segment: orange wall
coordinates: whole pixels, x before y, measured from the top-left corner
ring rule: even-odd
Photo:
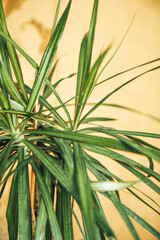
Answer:
[[[128,33],[124,42],[115,56],[102,75],[101,80],[106,78],[118,72],[154,59],[160,57],[160,33],[159,29],[160,17],[160,1],[156,0],[120,0],[100,0],[94,50],[93,55],[93,60],[97,57],[102,49],[113,41],[113,46],[106,60],[111,56],[121,40],[129,25],[133,16],[137,12],[131,28]],[[33,58],[39,63],[44,49],[47,43],[52,23],[57,1],[49,0],[27,0],[18,2],[23,3],[8,15],[7,21],[9,30],[14,40]],[[80,43],[83,36],[88,29],[93,4],[93,0],[73,0],[67,25],[56,56],[61,58],[53,81],[59,79],[77,71],[78,58]],[[160,102],[159,98],[160,86],[160,71],[155,71],[140,78],[111,97],[108,102],[122,104],[126,106],[132,107],[144,112],[159,116]],[[107,125],[122,129],[138,130],[152,132],[159,132],[159,123],[143,116],[133,113],[107,107],[96,112],[100,116],[113,117],[119,120]],[[105,210],[111,224],[115,224],[115,230],[120,240],[128,239],[132,239],[124,223],[120,219],[114,207],[107,201],[102,198]],[[89,101],[94,102],[112,90],[121,83],[140,73],[147,68],[145,67],[127,74],[122,77],[116,78],[98,87]],[[140,203],[135,202],[125,191],[122,194],[122,199],[135,209],[141,216],[145,218],[158,229],[159,225],[157,215],[147,209]],[[4,196],[0,201],[0,240],[7,240],[6,233],[5,209],[8,192],[6,191]],[[74,96],[75,84],[75,79],[65,81],[60,85],[59,92],[64,101]],[[26,84],[32,84],[34,79],[34,71],[26,61],[20,56],[24,76]],[[134,176],[129,176],[125,172],[112,162],[108,161],[107,166],[115,173],[123,175],[123,179],[135,179]],[[136,225],[142,239],[149,240],[155,239],[143,229]],[[145,188],[146,193],[154,195],[155,198],[160,205],[160,199],[147,188],[143,184],[139,184],[139,188],[143,190]],[[79,232],[76,226],[75,236],[75,240],[80,239]],[[62,4],[61,13],[67,3],[67,0],[63,0]],[[134,156],[137,160],[146,163],[144,159]],[[10,6],[14,1],[7,0]],[[52,103],[56,105],[56,101],[51,99]],[[160,167],[156,164],[157,172]],[[156,66],[159,64],[152,64],[151,66]],[[158,144],[158,141],[151,142]],[[69,109],[73,113],[72,108]]]

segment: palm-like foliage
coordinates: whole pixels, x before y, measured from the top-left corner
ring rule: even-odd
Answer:
[[[8,205],[7,215],[9,239],[16,240],[19,233],[19,240],[30,239],[51,239],[52,235],[55,240],[63,239],[68,240],[73,239],[73,233],[72,216],[75,216],[83,235],[84,239],[96,240],[101,239],[117,239],[114,230],[114,226],[110,226],[96,191],[100,192],[112,202],[126,224],[134,239],[140,239],[130,219],[134,219],[158,239],[160,239],[160,235],[157,230],[124,204],[120,198],[119,189],[126,188],[128,192],[149,207],[153,211],[160,214],[154,207],[150,205],[136,193],[134,184],[142,181],[154,191],[159,194],[160,188],[150,177],[160,181],[160,175],[153,170],[153,159],[160,162],[160,149],[138,138],[142,136],[160,139],[160,135],[143,132],[123,131],[100,126],[84,128],[83,122],[87,124],[95,121],[104,122],[114,120],[104,116],[93,118],[88,116],[106,101],[112,94],[142,75],[160,68],[158,66],[134,77],[103,97],[101,101],[95,103],[84,116],[83,112],[89,97],[96,86],[102,71],[98,74],[100,66],[110,47],[103,51],[91,67],[92,52],[98,8],[98,0],[95,0],[89,31],[84,37],[81,44],[77,77],[76,96],[71,98],[75,100],[74,109],[75,109],[73,118],[67,108],[68,101],[64,103],[56,90],[57,85],[65,79],[59,80],[52,85],[51,78],[56,64],[52,66],[53,60],[68,17],[71,2],[70,0],[58,23],[56,23],[57,19],[60,1],[59,1],[50,39],[39,66],[13,41],[8,32],[2,4],[0,0],[0,15],[1,19],[0,32],[0,49],[1,53],[0,62],[0,103],[1,107],[0,114],[0,127],[1,131],[0,142],[1,146],[0,159],[0,165],[1,195],[2,195],[9,177],[13,176]],[[116,176],[97,160],[93,157],[92,153],[96,153],[110,158],[136,176],[137,181],[123,181],[123,176]],[[17,54],[17,49],[36,70],[36,77],[32,89],[24,83],[23,77]],[[149,168],[125,156],[125,152],[134,153],[147,157],[149,162]],[[74,201],[76,201],[82,213],[84,232],[73,209]],[[60,103],[59,107],[52,106],[47,99],[52,93]],[[67,121],[58,112],[58,108],[63,108]],[[90,181],[89,171],[96,177],[97,181]],[[28,168],[31,164],[32,178],[30,183]],[[17,82],[13,82],[13,69]],[[114,105],[112,107],[123,107],[118,105]],[[115,75],[123,74],[123,72]]]

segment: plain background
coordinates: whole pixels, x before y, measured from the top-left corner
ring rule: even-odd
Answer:
[[[111,43],[113,43],[112,49],[107,56],[104,63],[109,59],[120,42],[126,31],[134,15],[135,19],[121,47],[102,75],[101,80],[126,69],[160,57],[160,0],[100,0],[93,54],[93,62],[102,50]],[[19,4],[10,12],[12,4],[17,1],[9,0],[3,0],[8,12],[7,22],[9,31],[14,40],[33,58],[39,63],[43,52],[49,39],[50,34],[50,30],[52,26],[57,0],[29,0],[19,1]],[[52,82],[77,72],[79,50],[82,37],[88,31],[93,4],[93,0],[73,0],[67,24],[57,52],[57,56],[60,60]],[[160,87],[160,71],[157,70],[138,79],[115,94],[107,101],[110,103],[115,103],[124,105],[155,116],[159,117],[160,101],[159,97]],[[144,116],[114,108],[106,107],[94,112],[99,116],[111,117],[119,120],[107,125],[120,129],[153,132],[159,132],[159,123]],[[133,239],[127,228],[110,202],[102,198],[102,202],[110,223],[115,231],[120,240],[124,239],[128,240]],[[122,83],[149,68],[149,67],[144,67],[137,70],[116,78],[97,87],[90,99],[91,103],[99,100],[104,96]],[[139,214],[159,230],[159,217],[152,211],[145,207],[124,191],[122,191],[122,200],[135,210]],[[9,192],[9,184],[0,202],[0,240],[7,240],[7,224],[5,218],[6,205]],[[75,78],[63,82],[58,89],[61,96],[64,101],[74,96],[75,86]],[[127,173],[122,169],[115,165],[113,161],[101,159],[102,163],[104,164],[116,174],[120,176],[125,180],[135,180],[135,178]],[[24,78],[26,83],[32,85],[34,79],[35,73],[31,66],[20,56]],[[153,240],[156,239],[137,224],[135,224],[141,238],[147,240]],[[148,188],[142,184],[137,185],[137,187],[153,197],[160,204],[159,196],[154,193]],[[75,240],[82,239],[78,228],[75,223]],[[146,159],[142,159],[133,155],[134,159],[147,165],[148,163]],[[67,0],[62,0],[61,9],[61,14],[67,4]],[[53,97],[50,102],[56,106],[57,103]],[[159,165],[155,162],[155,169],[159,172]],[[154,144],[159,144],[159,141],[148,140]],[[158,62],[149,66],[152,67],[158,66]],[[72,115],[73,111],[71,106],[69,109]]]

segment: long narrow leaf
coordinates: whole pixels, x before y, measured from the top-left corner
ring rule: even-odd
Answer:
[[[120,182],[115,182],[101,181],[99,182],[91,182],[90,184],[93,191],[98,191],[102,192],[109,191],[113,191],[125,188],[127,188],[134,185],[135,184],[141,182],[139,181]]]
[[[113,191],[108,191],[110,192],[104,192],[103,195],[110,199],[113,203],[117,209],[119,213],[125,222],[132,235],[134,238],[135,239],[139,240],[139,238],[136,231],[135,230],[125,210],[125,209],[122,204],[119,200],[116,195]],[[100,181],[105,181],[105,178],[103,174],[97,171],[92,167],[91,166],[90,170],[98,179]]]
[[[72,123],[70,115],[65,105],[61,99],[59,95],[55,89],[52,85],[49,80],[46,79],[46,82],[49,87],[52,91],[61,105],[64,110],[64,111],[66,114],[68,118],[70,125],[70,127],[72,127]]]
[[[52,202],[48,189],[44,180],[35,162],[32,159],[31,164],[32,166],[38,182],[38,184],[41,190],[43,200],[45,205],[49,220],[52,233],[55,240],[62,240],[62,236],[60,230],[56,217],[53,206]]]
[[[93,196],[95,203],[96,204],[100,214],[104,220],[103,220],[105,223],[107,227],[106,229],[108,230],[107,235],[108,238],[111,239],[117,239],[116,235],[115,234],[111,228],[110,227],[107,221],[105,214],[103,210],[103,208],[100,201],[98,196],[97,193],[93,192]]]
[[[106,148],[101,147],[97,146],[85,145],[82,146],[87,150],[91,150],[90,151],[104,155],[109,157],[109,158],[117,160],[123,163],[125,163],[130,166],[132,166],[139,169],[140,170],[154,177],[158,180],[160,180],[160,174],[157,173],[141,164],[121,154]],[[145,180],[144,178],[143,180]]]
[[[115,89],[110,93],[108,94],[102,99],[93,107],[88,111],[90,112],[87,112],[83,118],[82,118],[80,123],[79,124],[90,114],[96,109],[106,100],[112,95],[123,87],[132,82],[136,79],[142,76],[143,76],[143,75],[158,69],[160,68],[160,66],[153,68],[146,71],[140,74],[126,82]]]
[[[70,0],[65,10],[56,27],[51,37],[47,47],[42,58],[37,75],[34,83],[32,91],[27,108],[26,110],[30,112],[32,109],[37,99],[44,84],[52,63],[54,57],[58,46],[59,41],[62,35],[67,19],[71,3],[71,1]]]
[[[86,83],[83,85],[85,86],[81,86],[81,90],[79,100],[77,104],[78,104],[76,113],[74,127],[74,131],[77,128],[78,122],[82,113],[83,110],[85,106],[85,104],[88,99],[90,95],[93,90],[95,83],[96,85],[95,78],[97,73],[100,65],[104,58],[110,48],[109,46],[99,57],[96,61],[91,69],[91,70],[88,74],[86,81],[85,79]],[[85,63],[86,65],[86,62]]]
[[[85,62],[85,66],[83,79],[85,79],[83,80],[84,82],[86,78],[88,74],[90,68],[92,52],[93,45],[95,32],[96,22],[97,18],[98,6],[99,0],[95,0],[94,3],[92,14],[92,16],[91,20],[88,34],[86,53]],[[83,84],[83,82],[81,83]],[[82,86],[83,89],[83,85]]]
[[[2,109],[9,110],[10,106],[9,107],[9,103],[7,99],[5,94],[2,92],[0,92],[0,104],[2,108]],[[15,129],[14,127],[13,120],[10,114],[6,113],[6,117],[8,121],[8,122],[7,126],[8,124],[10,128],[13,133]]]
[[[31,218],[30,199],[29,187],[28,170],[28,166],[29,165],[25,166],[18,172],[18,221],[19,235],[19,239],[22,240],[26,239],[31,240],[32,238],[32,231]],[[24,147],[22,146],[20,147],[19,148],[19,158],[18,160],[20,165],[24,160],[25,162],[24,155]]]
[[[26,103],[24,101],[15,85],[10,77],[8,72],[6,68],[1,61],[0,59],[0,70],[1,70],[5,85],[8,90],[13,98],[18,102],[25,107],[26,107]]]
[[[40,103],[46,107],[54,116],[56,121],[59,122],[60,126],[62,126],[64,128],[68,128],[68,127],[65,121],[64,120],[56,110],[57,109],[54,109],[48,101],[42,96],[40,96],[39,99]],[[27,92],[30,93],[31,93],[31,88],[27,86],[26,85]]]
[[[41,200],[38,216],[36,224],[35,232],[34,236],[34,240],[43,240],[45,235],[47,220],[47,214],[46,209],[42,198]],[[51,189],[51,176],[49,172],[45,167],[44,169],[44,181],[45,181],[48,188],[49,193]]]
[[[28,130],[22,133],[25,134],[38,134],[51,136],[68,140],[70,140],[83,143],[93,144],[99,146],[111,148],[126,151],[130,152],[139,153],[132,148],[126,146],[128,145],[122,143],[122,142],[115,139],[105,137],[101,137],[87,134],[82,134],[74,132],[68,131],[54,130],[54,132],[52,128],[52,130],[44,129],[40,129],[36,130]]]
[[[14,139],[12,138],[9,142],[8,144],[1,153],[0,162],[0,182],[1,182],[4,172],[6,163],[8,159],[11,149],[12,145]]]
[[[8,227],[9,239],[12,240],[17,240],[18,228],[18,221],[17,214],[18,216],[17,207],[17,173],[15,173],[13,178],[10,192],[8,205],[7,210],[6,216],[7,218]]]
[[[73,229],[72,218],[71,201],[71,197],[70,193],[67,192],[66,189],[62,188],[61,192],[62,198],[62,218],[63,234],[63,239],[68,239],[73,240]]]
[[[82,208],[82,211],[84,215],[86,228],[85,231],[86,229],[88,239],[95,239],[95,231],[94,233],[95,226],[94,213],[92,204],[93,204],[92,200],[91,191],[89,183],[89,179],[87,173],[85,162],[80,146],[78,143],[74,142],[73,145],[74,149],[75,163],[75,171],[77,184],[80,196],[80,200]]]
[[[150,118],[156,121],[160,122],[160,118],[159,118],[148,113],[143,112],[133,108],[128,107],[123,105],[112,103],[103,103],[102,106],[107,106],[117,108],[124,110],[130,111],[136,113]],[[94,105],[96,104],[91,104]]]
[[[8,41],[21,53],[26,59],[35,69],[36,70],[38,70],[38,67],[36,63],[23,49],[10,37],[2,31],[0,29],[0,35],[5,39]]]
[[[55,158],[50,156],[47,154],[42,150],[34,144],[29,141],[26,139],[23,140],[24,143],[44,165],[51,173],[61,184],[62,185],[71,193],[76,195],[77,190],[76,192],[75,186],[73,182],[73,180],[67,173],[62,170],[60,166],[56,163]]]
[[[78,106],[79,99],[81,94],[81,87],[83,78],[85,63],[85,57],[87,45],[87,35],[85,35],[82,41],[80,50],[79,59],[78,71],[77,78],[76,94],[75,103],[75,115],[77,114]]]
[[[9,42],[6,42],[9,55],[9,56],[11,60],[11,64],[12,64],[15,75],[23,95],[25,101],[27,102],[28,100],[27,94],[25,88],[22,74],[20,64],[16,51]],[[8,35],[9,35],[8,32],[5,18],[2,4],[2,1],[0,0],[0,15],[2,26],[2,28],[5,34]]]
[[[142,218],[137,214],[130,209],[126,206],[124,205],[125,210],[130,217],[131,217],[146,229],[154,236],[158,239],[160,239],[160,233],[148,223]]]

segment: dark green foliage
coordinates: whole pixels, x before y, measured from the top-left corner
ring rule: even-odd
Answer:
[[[0,1],[0,95],[0,181],[2,186],[0,196],[2,195],[9,177],[13,176],[7,211],[8,232],[10,240],[17,240],[18,234],[20,240],[51,240],[52,236],[56,240],[70,240],[74,239],[72,219],[74,215],[84,239],[91,240],[117,239],[115,232],[116,226],[110,224],[110,219],[104,212],[99,196],[96,191],[101,192],[107,201],[111,201],[127,226],[132,237],[136,240],[140,239],[131,218],[136,221],[156,238],[160,240],[160,233],[144,219],[121,201],[121,189],[125,188],[131,196],[159,215],[159,206],[151,196],[139,191],[136,183],[142,182],[154,192],[160,195],[160,175],[154,169],[154,161],[160,162],[160,149],[144,140],[144,137],[160,139],[160,134],[112,129],[105,126],[110,121],[117,120],[107,116],[87,117],[100,106],[108,106],[136,112],[158,121],[158,118],[140,112],[134,109],[116,104],[110,104],[104,103],[107,99],[126,85],[145,74],[158,70],[160,66],[151,68],[132,78],[118,87],[108,94],[104,93],[103,98],[98,102],[93,104],[89,111],[83,113],[89,98],[96,86],[134,69],[160,60],[159,58],[116,74],[104,80],[98,81],[101,74],[116,53],[121,44],[100,72],[100,67],[111,46],[107,47],[91,65],[93,47],[99,0],[95,0],[89,29],[82,40],[80,50],[75,94],[65,103],[55,88],[77,74],[71,74],[65,78],[59,79],[53,84],[50,82],[58,61],[54,59],[58,45],[64,30],[72,1],[69,1],[62,15],[57,23],[59,9],[61,0],[59,0],[50,39],[39,66],[35,62],[30,56],[26,53],[13,41],[8,32],[1,0]],[[16,50],[21,53],[37,72],[32,89],[24,83],[23,75]],[[114,161],[135,176],[135,181],[125,181],[120,173],[116,175],[102,164],[98,158],[102,155],[108,159]],[[145,156],[148,167],[132,159],[125,153],[135,153],[139,156]],[[78,204],[83,222],[82,227],[79,218],[73,208],[74,202]],[[59,107],[52,106],[47,99],[51,95],[59,101]],[[70,105],[74,108],[74,117],[69,113],[68,103],[74,99],[75,103]],[[29,171],[35,174],[35,180],[30,184]],[[67,121],[58,111],[61,107],[64,111]],[[93,174],[97,181],[92,181],[89,172]],[[16,85],[12,77],[12,69],[16,78]],[[34,213],[36,221],[35,226],[32,220]],[[149,204],[144,197],[148,197],[151,203]],[[37,209],[31,204],[37,202]],[[96,153],[98,157],[94,158],[92,153]],[[96,127],[90,125],[99,123]]]

